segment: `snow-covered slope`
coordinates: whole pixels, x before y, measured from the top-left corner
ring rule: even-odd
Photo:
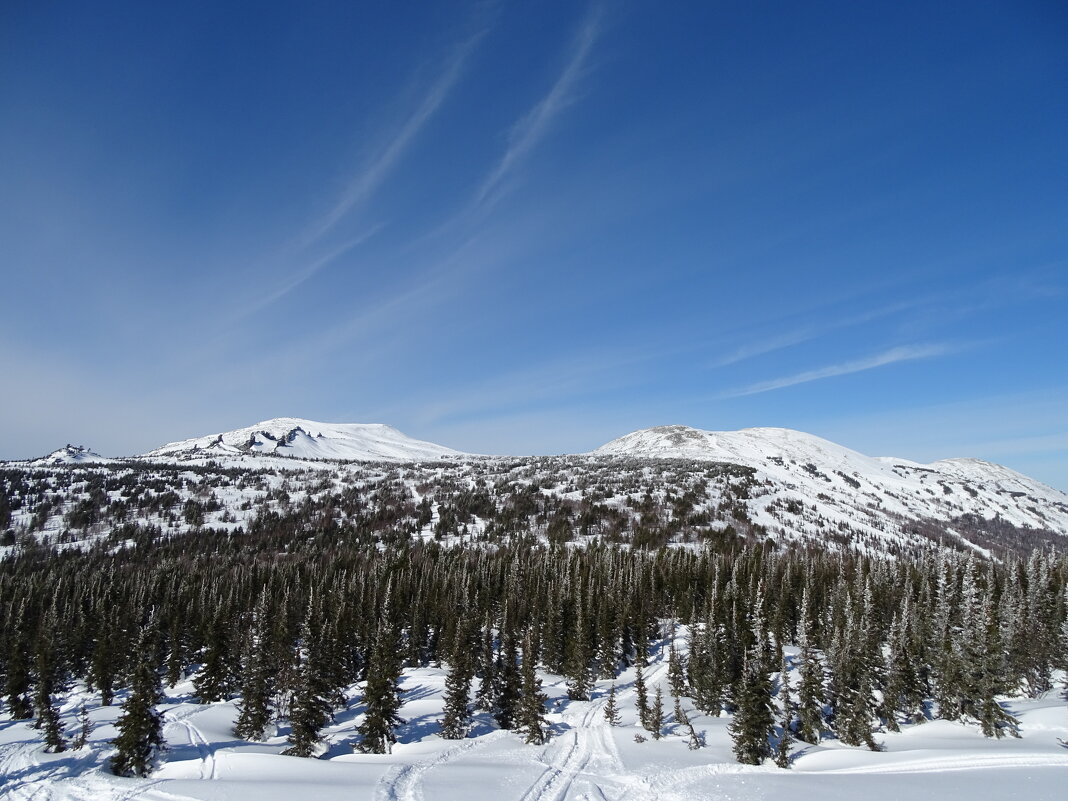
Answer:
[[[759,523],[782,526],[782,515],[776,512],[777,503],[800,502],[810,507],[812,516],[883,530],[893,518],[947,521],[971,515],[987,520],[999,518],[1010,524],[1068,534],[1068,495],[1001,465],[970,458],[948,459],[925,465],[895,457],[870,457],[808,433],[782,428],[753,428],[726,432],[704,431],[676,424],[637,431],[603,445],[590,454],[597,457],[668,458],[729,462],[754,468],[768,490],[763,499],[753,504]],[[790,527],[795,529],[800,521],[793,520]]]
[[[168,749],[159,770],[148,779],[117,778],[107,767],[121,706],[99,706],[99,695],[77,687],[59,709],[65,730],[76,731],[83,702],[94,725],[84,749],[48,754],[32,721],[5,721],[0,730],[0,793],[6,801],[199,801],[286,801],[297,798],[336,801],[379,799],[446,801],[575,801],[579,799],[676,801],[790,799],[794,801],[897,801],[901,799],[1062,801],[1068,753],[1058,742],[1068,736],[1068,712],[1053,690],[1037,699],[1017,697],[1010,701],[1021,737],[983,738],[974,723],[933,720],[878,734],[879,750],[848,746],[831,737],[815,745],[795,742],[790,770],[738,764],[732,751],[731,714],[703,715],[688,696],[679,701],[701,739],[696,750],[687,747],[687,730],[670,717],[660,737],[653,740],[638,721],[634,666],[613,679],[593,681],[592,701],[570,700],[564,677],[539,671],[553,735],[545,745],[524,744],[522,733],[498,729],[489,713],[475,709],[471,735],[460,741],[440,737],[446,691],[446,667],[405,668],[400,682],[403,723],[389,756],[352,752],[353,729],[364,719],[365,705],[355,703],[323,728],[324,752],[319,758],[302,759],[284,755],[286,730],[271,726],[264,742],[245,742],[232,735],[240,701],[195,704],[195,685],[190,678],[166,689],[160,706]],[[666,638],[652,644],[644,681],[651,687],[667,689],[670,650]],[[604,714],[611,686],[620,711],[618,725],[610,725]],[[681,627],[672,644],[685,659],[691,637]],[[796,648],[786,646],[792,662],[786,680],[797,688]],[[346,693],[356,699],[363,688],[354,684]]]
[[[389,426],[381,424],[344,424],[324,423],[296,418],[276,418],[237,430],[169,443],[144,455],[151,457],[259,454],[270,454],[301,459],[333,459],[363,461],[424,461],[464,455],[444,446],[411,438]]]
[[[685,543],[720,531],[835,547],[857,547],[891,553],[935,543],[1022,551],[1059,544],[1068,534],[1068,495],[1005,467],[975,459],[949,459],[925,465],[894,457],[871,457],[813,435],[781,428],[754,428],[731,432],[703,431],[683,426],[664,426],[631,433],[588,454],[552,457],[478,457],[410,438],[385,425],[323,423],[283,417],[233,431],[171,443],[134,459],[105,460],[84,449],[64,448],[43,460],[7,464],[53,475],[35,475],[29,484],[7,486],[12,527],[61,540],[71,526],[66,516],[87,501],[99,506],[93,537],[122,522],[173,528],[237,528],[268,511],[288,513],[292,505],[319,504],[337,516],[336,493],[357,486],[373,498],[379,485],[401,475],[412,504],[382,511],[410,516],[404,525],[416,525],[415,503],[432,496],[432,519],[419,524],[427,535],[478,494],[480,513],[464,525],[470,534],[511,515],[507,493],[532,486],[576,508],[597,504],[607,516],[591,528],[598,531],[612,517],[624,538],[637,531],[638,517],[656,512],[667,535]],[[107,506],[92,488],[115,482],[153,483],[154,491],[131,498],[121,485],[108,490]],[[154,499],[161,494],[205,507],[201,517],[192,506],[189,520]],[[545,509],[528,508],[530,531],[542,531]],[[77,481],[63,474],[79,462]],[[101,479],[90,484],[88,473],[97,471]]]
[[[95,453],[83,446],[76,446],[68,444],[46,456],[29,462],[34,466],[69,464],[94,463],[104,463],[112,460]]]
[[[784,428],[750,428],[737,431],[705,431],[680,425],[669,425],[637,431],[607,443],[594,451],[595,455],[631,456],[641,458],[683,458],[722,461],[762,468],[770,461],[785,459],[800,463],[813,463],[823,470],[856,470],[877,475],[891,474],[892,468],[878,459],[869,457],[811,434]]]

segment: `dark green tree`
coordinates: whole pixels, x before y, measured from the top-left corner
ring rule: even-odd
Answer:
[[[28,655],[29,649],[25,634],[25,622],[21,625],[13,626],[6,665],[5,694],[10,717],[15,720],[21,720],[33,717],[33,706],[30,699],[31,683],[31,675]],[[24,602],[17,613],[16,620],[25,621],[26,606]]]
[[[649,708],[646,718],[645,728],[648,730],[654,739],[658,740],[662,737],[665,718],[662,689],[658,683],[655,690],[653,703]]]
[[[612,726],[619,726],[621,722],[621,716],[616,699],[616,688],[614,682],[610,688],[603,710],[604,719]]]
[[[495,668],[495,693],[496,703],[494,717],[500,728],[508,730],[515,729],[521,693],[521,679],[518,663],[518,656],[515,633],[511,630],[506,616],[503,622],[501,635],[502,641]]]
[[[564,667],[567,684],[568,697],[573,700],[590,701],[594,680],[592,670],[593,650],[588,631],[581,592],[576,599],[576,617],[573,631],[571,633]]]
[[[290,745],[283,753],[287,755],[305,758],[312,757],[318,749],[322,741],[322,730],[331,717],[331,709],[322,680],[317,650],[317,628],[319,621],[313,600],[301,625],[297,651],[298,666],[294,690],[289,708],[290,732],[287,739]]]
[[[780,673],[780,682],[779,695],[780,709],[778,737],[775,750],[775,764],[781,768],[789,768],[791,759],[790,749],[794,739],[792,728],[794,713],[794,704],[790,689],[788,672],[789,668],[786,658],[784,656]]]
[[[271,627],[269,599],[264,589],[252,618],[251,634],[247,639],[241,669],[241,699],[238,704],[239,713],[234,728],[234,734],[242,739],[252,741],[263,740],[271,723],[272,715],[270,700],[274,691],[272,664],[273,647],[270,638]]]
[[[213,615],[203,653],[203,664],[193,680],[194,691],[202,705],[226,699],[233,689],[233,672],[230,660],[230,638],[228,632],[234,627],[226,612],[220,609]]]
[[[449,671],[445,681],[444,706],[440,734],[445,739],[456,740],[465,738],[469,732],[472,718],[470,702],[470,690],[474,669],[472,633],[468,618],[464,617],[457,624],[450,659]]]
[[[648,722],[650,710],[648,699],[647,688],[644,679],[644,664],[640,661],[635,664],[635,680],[634,685],[636,696],[636,706],[639,723],[644,727],[648,728],[647,722]]]
[[[521,700],[519,706],[516,728],[524,735],[525,743],[539,745],[543,744],[549,739],[549,729],[544,707],[548,697],[542,690],[542,681],[537,677],[530,632],[528,632],[524,642],[521,675]]]
[[[165,750],[165,741],[163,735],[163,715],[156,707],[163,699],[160,677],[157,668],[157,634],[154,620],[150,620],[143,628],[137,642],[134,655],[136,661],[133,673],[130,694],[122,705],[122,714],[115,724],[119,735],[112,741],[117,750],[110,763],[112,771],[117,775],[131,777],[144,777],[150,774],[160,756]]]
[[[771,755],[769,738],[774,732],[774,719],[771,698],[771,685],[766,668],[763,643],[757,642],[748,651],[736,694],[734,716],[728,728],[733,740],[733,752],[738,761],[744,764],[758,765]]]
[[[87,708],[84,703],[79,707],[78,718],[78,732],[73,740],[71,744],[72,749],[79,750],[87,745],[93,727],[89,716]]]
[[[401,632],[394,618],[389,589],[379,621],[371,657],[368,664],[367,681],[364,692],[365,713],[363,722],[356,729],[360,739],[357,747],[361,752],[383,754],[389,752],[396,739],[396,728],[404,722],[399,713],[401,706],[399,686],[402,671],[401,656]]]
[[[812,640],[813,623],[808,609],[806,592],[804,596],[802,625],[799,637],[800,658],[797,706],[797,736],[800,740],[814,744],[820,742],[826,723],[824,712],[825,703],[824,684],[824,669],[817,650]]]

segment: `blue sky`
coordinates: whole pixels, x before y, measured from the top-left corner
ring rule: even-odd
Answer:
[[[276,416],[392,424],[407,433],[471,452],[581,452],[637,428],[676,422],[714,430],[766,425],[804,429],[866,452],[926,460],[959,455],[991,458],[1068,490],[1068,12],[1060,2],[951,3],[653,3],[6,3],[0,13],[0,259],[5,291],[0,327],[2,458],[26,458],[74,441],[115,456]]]

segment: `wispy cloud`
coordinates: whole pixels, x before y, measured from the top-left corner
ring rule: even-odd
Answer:
[[[724,356],[712,362],[709,366],[713,368],[723,367],[806,342],[819,336],[823,331],[813,328],[803,328],[788,333],[754,342],[741,346]]]
[[[929,345],[903,346],[893,348],[866,358],[832,365],[754,384],[721,393],[720,398],[739,397],[762,393],[810,382],[864,371],[896,363],[940,356],[951,352],[954,348],[946,344],[931,344]]]
[[[723,367],[820,338],[837,330],[853,327],[894,315],[915,310],[939,301],[940,296],[930,296],[884,306],[853,315],[838,317],[827,317],[820,325],[808,325],[771,337],[754,341],[741,346],[709,364],[710,369]]]
[[[369,239],[382,228],[381,224],[372,227],[359,236],[346,242],[341,245],[309,263],[286,278],[282,283],[269,293],[242,310],[239,316],[244,317],[268,306],[276,302],[316,275],[322,269]]]
[[[647,359],[647,355],[630,349],[615,347],[611,348],[590,348],[522,369],[503,372],[473,384],[466,385],[451,395],[440,396],[413,410],[413,417],[422,424],[441,424],[478,416],[482,419],[512,414],[545,404],[556,404],[611,391],[641,381],[634,368]]]
[[[306,228],[302,241],[306,245],[316,241],[328,232],[353,209],[368,200],[381,185],[416,137],[445,101],[457,83],[470,56],[486,33],[487,28],[483,27],[455,46],[437,77],[399,128],[382,137],[384,145],[369,158],[361,170],[350,180],[333,206],[323,215]]]
[[[506,150],[500,159],[481,185],[475,197],[474,204],[475,208],[492,203],[499,195],[508,176],[530,153],[544,137],[559,114],[576,99],[576,87],[586,68],[587,61],[600,32],[600,9],[594,6],[578,30],[563,69],[550,89],[511,129]]]

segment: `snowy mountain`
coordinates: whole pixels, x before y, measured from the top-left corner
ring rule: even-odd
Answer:
[[[870,457],[808,433],[782,428],[753,428],[725,432],[705,431],[677,424],[636,431],[612,441],[593,451],[591,456],[640,459],[684,459],[733,463],[753,468],[767,490],[761,501],[749,503],[757,521],[769,526],[784,524],[778,506],[807,506],[810,516],[861,525],[879,518],[934,521],[995,520],[1013,526],[1046,530],[1068,536],[1068,495],[1001,465],[970,458],[957,458],[922,464],[895,457]],[[789,528],[805,528],[803,510],[800,520],[792,520]],[[886,529],[886,522],[874,527]]]
[[[897,554],[938,545],[999,553],[1062,545],[1068,535],[1068,495],[1008,468],[976,459],[957,458],[922,464],[894,457],[871,457],[813,435],[783,428],[755,428],[729,432],[704,431],[683,426],[664,426],[633,432],[586,454],[545,457],[492,457],[471,455],[409,437],[386,425],[321,423],[297,418],[279,418],[236,430],[170,443],[137,458],[107,460],[83,448],[68,447],[36,462],[6,463],[13,470],[33,469],[32,476],[0,486],[11,529],[54,542],[105,536],[117,526],[149,526],[180,531],[208,527],[231,531],[272,515],[301,513],[312,528],[321,525],[323,513],[339,524],[366,527],[372,519],[380,537],[391,532],[446,540],[524,532],[548,539],[580,540],[598,536],[648,547],[734,536]]]
[[[113,461],[84,447],[67,444],[67,445],[39,459],[33,460],[29,463],[36,466],[72,464],[103,463]]]
[[[144,455],[151,457],[229,456],[247,454],[269,454],[299,459],[326,459],[360,461],[431,461],[446,457],[463,456],[460,452],[440,445],[411,438],[389,426],[381,424],[345,424],[323,423],[297,418],[275,418],[241,429],[169,443]]]

